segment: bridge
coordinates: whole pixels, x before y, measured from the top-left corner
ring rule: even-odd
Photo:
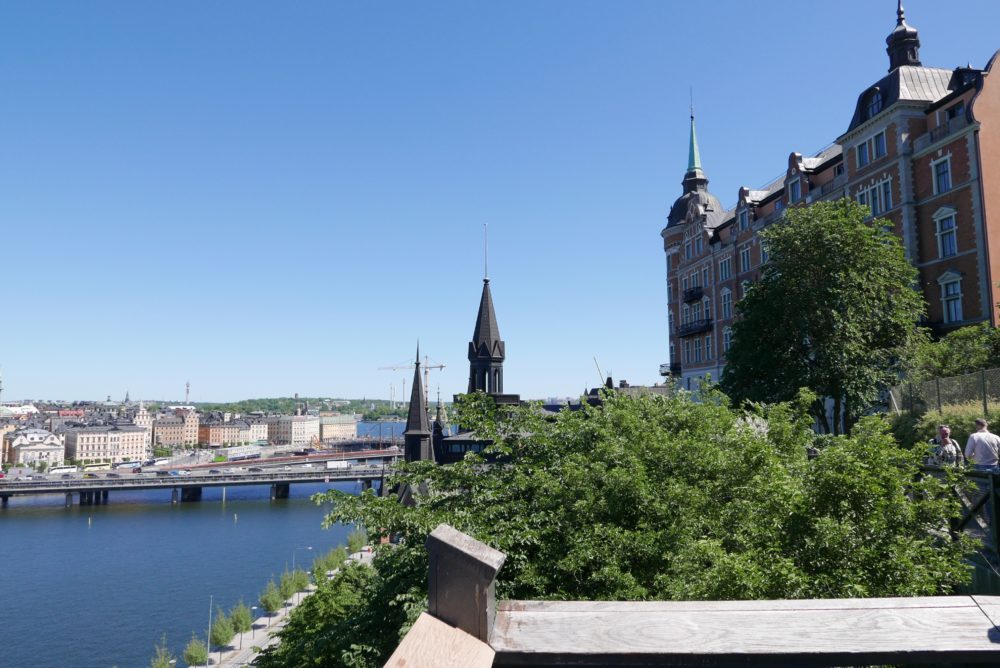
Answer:
[[[257,485],[271,485],[271,499],[287,498],[291,483],[326,483],[342,481],[361,480],[370,488],[372,481],[381,479],[391,472],[391,466],[358,465],[348,468],[328,469],[320,467],[306,468],[211,473],[199,471],[185,475],[131,474],[116,478],[77,478],[56,480],[20,481],[0,481],[0,505],[7,506],[10,497],[49,494],[64,494],[67,508],[72,505],[74,494],[78,496],[80,505],[98,505],[107,503],[111,490],[123,491],[172,489],[172,503],[201,500],[203,488]]]

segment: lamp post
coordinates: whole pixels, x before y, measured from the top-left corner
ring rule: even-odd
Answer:
[[[293,577],[296,569],[295,564],[295,559],[297,551],[302,550],[307,550],[311,551],[313,549],[312,546],[307,546],[303,547],[293,548],[292,572]],[[299,593],[301,592],[296,592],[296,606],[299,601]]]
[[[251,613],[252,617],[251,624],[251,641],[253,641],[255,637],[255,624],[254,624],[256,617],[256,610],[259,608],[256,606],[251,606]]]
[[[214,595],[210,595],[210,601],[208,623],[208,629],[206,639],[206,668],[208,668],[209,664],[211,637],[212,614],[212,610],[214,601]]]

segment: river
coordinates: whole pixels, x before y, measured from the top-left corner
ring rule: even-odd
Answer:
[[[227,612],[241,599],[252,607],[272,574],[276,580],[287,566],[309,566],[313,556],[345,543],[350,528],[338,525],[324,531],[320,526],[325,510],[310,501],[311,495],[330,489],[359,493],[359,483],[291,484],[289,499],[269,501],[269,486],[228,488],[222,502],[222,488],[205,488],[201,502],[170,504],[170,490],[110,492],[108,505],[64,508],[64,496],[12,497],[7,508],[0,510],[0,596],[4,606],[0,667],[9,668],[64,666],[103,668],[148,666],[155,645],[165,633],[168,646],[181,666],[183,649],[194,631],[205,637],[210,597]],[[378,434],[378,423],[360,423],[359,432]],[[401,422],[384,425],[384,434],[402,432]]]

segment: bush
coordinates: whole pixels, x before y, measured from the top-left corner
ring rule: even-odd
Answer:
[[[184,660],[189,666],[207,665],[208,657],[208,648],[202,640],[193,634],[182,655]]]
[[[282,575],[279,581],[278,588],[283,601],[287,601],[293,596],[296,591],[295,583],[291,572],[286,570]]]
[[[946,424],[951,427],[952,436],[963,448],[969,436],[975,429],[974,420],[983,417],[989,422],[1000,421],[1000,413],[993,411],[984,416],[981,401],[972,401],[959,404],[944,404],[940,410],[933,409],[918,417],[911,416],[905,413],[893,419],[893,432],[905,447],[922,447],[936,435],[937,425]]]
[[[155,654],[150,663],[150,668],[171,668],[174,658],[167,648],[166,637],[164,633],[159,644],[155,646]]]

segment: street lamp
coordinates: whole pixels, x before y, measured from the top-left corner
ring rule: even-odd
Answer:
[[[252,617],[251,624],[251,634],[252,632],[251,640],[253,641],[255,634],[255,630],[256,610],[259,608],[256,606],[251,606],[251,613]]]

